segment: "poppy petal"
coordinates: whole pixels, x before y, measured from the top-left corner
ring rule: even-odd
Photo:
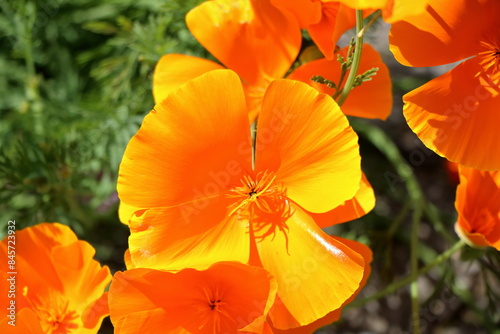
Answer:
[[[220,195],[232,184],[238,184],[241,172],[251,170],[251,151],[244,155],[251,146],[248,117],[241,82],[234,72],[227,70],[214,70],[195,78],[173,92],[147,115],[139,131],[129,142],[120,167],[118,182],[118,193],[121,200],[127,205],[139,208],[166,207],[197,201],[202,198]]]
[[[168,54],[161,57],[155,68],[153,78],[153,92],[155,103],[159,103],[168,96],[169,93],[190,80],[212,70],[219,69],[224,69],[224,67],[212,61],[201,58],[186,55],[176,54]]]
[[[272,82],[265,94],[263,104],[263,109],[258,121],[256,145],[256,170],[276,172],[275,184],[282,184],[287,192],[287,196],[308,211],[318,213],[329,211],[353,197],[359,188],[361,176],[359,149],[357,142],[358,137],[349,125],[347,119],[333,99],[325,94],[321,94],[306,84],[294,80],[283,79]]]
[[[500,171],[488,172],[459,166],[460,183],[457,189],[457,195],[455,205],[458,212],[458,220],[455,227],[458,234],[473,247],[480,247],[491,246],[500,251]]]
[[[14,326],[8,323],[12,320],[8,317],[2,317],[2,320],[0,322],[0,330],[2,333],[17,334],[44,334],[44,333],[40,325],[40,321],[36,315],[31,309],[27,308],[22,308],[15,316]]]
[[[372,77],[372,80],[363,82],[360,86],[356,87],[350,92],[349,96],[340,109],[347,115],[368,118],[378,118],[384,120],[389,116],[392,109],[392,85],[391,80],[387,66],[383,62],[379,53],[368,44],[363,44],[362,56],[358,73],[363,73],[373,68],[378,68],[376,75]],[[320,75],[326,79],[336,82],[338,82],[341,72],[341,68],[340,63],[336,60],[319,59],[305,64],[299,67],[290,74],[287,78],[301,81],[308,84],[316,89],[320,92],[332,96],[336,93],[335,89],[329,88],[324,84],[319,84],[311,80],[312,76]],[[347,56],[347,46],[337,53],[346,59]]]
[[[28,275],[20,275],[17,280],[18,286],[29,286],[33,291],[44,290],[48,286],[63,293],[63,282],[61,282],[57,273],[57,269],[52,258],[52,252],[53,248],[68,245],[78,241],[77,237],[69,227],[58,223],[43,223],[31,227],[16,231],[16,241],[17,245],[16,254],[16,267],[19,272],[31,273]],[[7,259],[8,240],[6,237],[0,244],[0,256]],[[0,263],[0,270],[7,272],[12,270],[7,270],[7,261]]]
[[[364,173],[363,174],[359,189],[355,196],[352,199],[348,200],[343,204],[328,212],[319,214],[310,213],[311,216],[321,229],[333,225],[350,221],[362,217],[372,210],[375,206],[375,195],[372,187],[371,186]]]
[[[271,0],[271,3],[278,8],[289,11],[298,21],[301,29],[306,29],[310,25],[316,23],[320,21],[322,12],[321,10],[322,4],[320,1],[302,0],[291,1],[285,0]]]
[[[119,204],[118,213],[119,219],[123,224],[128,225],[130,220],[135,212],[140,210],[144,210],[147,208],[139,208],[135,206],[129,205],[121,201]]]
[[[114,276],[109,292],[109,299],[110,317],[116,331],[121,334],[129,334],[142,332],[153,333],[161,333],[163,329],[168,333],[180,327],[176,317],[169,316],[167,310],[161,306],[168,304],[173,304],[182,305],[186,303],[185,296],[193,291],[185,287],[194,285],[189,277],[184,281],[175,281],[175,284],[170,284],[175,277],[173,273],[161,272],[156,270],[139,268],[130,270],[123,272],[117,272]]]
[[[155,208],[147,210],[139,216],[135,216],[130,223],[131,234],[129,240],[131,259],[135,266],[166,270],[177,270],[187,267],[202,269],[218,261],[234,261],[247,262],[249,258],[250,246],[250,238],[248,234],[248,222],[235,215],[227,217],[227,207],[231,204],[223,195],[201,201],[168,208]]]
[[[500,138],[497,127],[500,121],[500,99],[498,83],[492,83],[490,78],[486,75],[481,74],[482,69],[477,56],[460,64],[453,69],[405,95],[403,99],[405,103],[403,110],[408,124],[427,147],[450,160],[471,167],[488,170],[500,169]]]
[[[185,18],[190,31],[205,48],[228,68],[233,70],[242,78],[244,83],[251,86],[266,86],[274,78],[282,78],[290,67],[298,54],[301,42],[300,29],[295,19],[282,13],[267,0],[217,0],[215,1],[206,1],[189,12]]]
[[[284,233],[278,233],[272,238],[268,237],[258,241],[257,246],[262,264],[277,280],[279,289],[277,294],[282,302],[276,302],[270,313],[270,317],[275,328],[286,329],[309,324],[323,317],[330,312],[339,308],[357,291],[363,278],[365,265],[363,257],[340,241],[325,234],[303,210],[296,205],[292,204],[293,214],[287,221],[288,230]]]
[[[427,4],[429,0],[413,0],[410,2],[406,0],[394,0],[392,1],[388,1],[387,5],[382,9],[382,15],[385,22],[389,23],[393,23],[407,18],[413,16],[422,14],[426,9]]]
[[[365,266],[364,276],[357,291],[343,304],[341,308],[335,310],[329,313],[325,316],[308,325],[298,327],[284,330],[273,328],[273,332],[276,334],[308,334],[315,333],[316,330],[339,320],[340,318],[343,307],[353,301],[361,290],[365,285],[371,273],[371,268],[370,264],[372,260],[372,253],[369,247],[358,242],[351,240],[338,237],[334,238],[338,240],[362,256],[364,261],[359,264]]]
[[[72,309],[83,313],[83,309],[100,298],[111,279],[109,268],[105,266],[103,267],[93,258],[95,254],[95,250],[91,245],[84,241],[78,241],[66,246],[55,247],[52,251],[53,260],[56,264],[56,270],[61,282],[63,282],[65,293],[72,296],[68,306]],[[101,308],[102,314],[94,315],[99,318],[106,316],[107,308]]]
[[[351,19],[343,21],[342,18],[350,18],[350,15],[344,16],[340,15],[340,3],[334,2],[330,2],[326,3],[322,3],[322,13],[321,18],[316,24],[311,24],[308,28],[308,32],[314,42],[325,56],[327,59],[333,59],[334,52],[338,38],[346,31],[342,28],[348,27],[346,30],[353,27],[351,25],[350,27]],[[345,13],[352,12],[354,17],[354,11],[350,10]],[[345,27],[342,23],[346,23]],[[337,29],[337,23],[339,24]]]
[[[428,5],[422,14],[409,17],[402,21],[396,22],[392,25],[389,38],[391,50],[397,60],[403,65],[420,67],[441,65],[455,62],[471,56],[477,52],[479,45],[478,40],[484,39],[484,32],[496,29],[498,14],[500,10],[500,2],[493,0],[488,1],[458,0],[451,3],[438,0],[428,0]]]

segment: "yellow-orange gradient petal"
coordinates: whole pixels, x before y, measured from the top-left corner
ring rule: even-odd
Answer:
[[[367,118],[378,118],[384,120],[389,116],[392,109],[392,85],[391,80],[387,66],[383,62],[379,53],[368,44],[364,44],[358,73],[362,73],[373,68],[379,68],[375,76],[373,76],[371,81],[367,81],[352,90],[341,109],[346,115]],[[299,67],[290,74],[287,78],[301,81],[310,85],[315,88],[320,92],[333,96],[336,90],[325,85],[316,83],[311,80],[312,76],[320,75],[324,78],[332,81],[338,83],[341,72],[341,68],[340,63],[336,60],[328,60],[323,58],[309,62]],[[347,54],[347,47],[338,51],[338,54],[346,58]]]
[[[361,217],[371,211],[375,206],[375,195],[372,187],[371,186],[364,173],[363,173],[359,189],[355,196],[329,212],[317,214],[311,213],[310,214],[316,223],[322,228],[328,227],[333,225],[350,221]]]
[[[358,242],[351,240],[338,237],[335,237],[336,240],[341,242],[362,256],[364,261],[359,263],[365,266],[364,276],[357,291],[342,305],[342,307],[331,312],[322,318],[308,325],[298,327],[284,330],[273,328],[273,333],[278,334],[308,334],[315,333],[316,330],[339,320],[340,318],[343,307],[353,301],[361,290],[365,285],[371,273],[371,268],[370,264],[372,260],[372,253],[369,247]]]
[[[161,327],[163,333],[201,333],[205,334],[228,333],[235,333],[239,330],[244,330],[256,324],[261,330],[264,323],[264,318],[274,300],[276,292],[276,283],[269,273],[261,268],[247,266],[239,263],[221,262],[201,272],[190,268],[175,273],[158,271],[150,269],[135,269],[115,274],[110,290],[110,303],[111,319],[115,327],[115,332],[122,334],[137,333],[134,329],[140,328],[142,332],[159,333]],[[137,326],[134,322],[142,325]]]
[[[247,85],[266,85],[271,79],[283,77],[290,67],[299,52],[301,41],[300,29],[295,19],[290,15],[286,15],[270,4],[270,0],[216,0],[212,1],[206,1],[189,12],[185,18],[190,31],[205,48],[228,68],[234,70],[243,80]]]
[[[457,195],[455,205],[458,212],[458,220],[456,226],[457,233],[467,242],[472,246],[479,247],[490,246],[500,250],[500,171],[487,172],[459,166],[460,183],[457,189]]]
[[[342,306],[358,289],[363,278],[365,265],[363,257],[359,254],[341,242],[324,234],[309,215],[296,205],[292,204],[293,215],[286,222],[288,227],[286,233],[276,233],[273,238],[267,237],[256,242],[262,266],[271,273],[277,280],[279,289],[277,294],[282,302],[276,302],[270,312],[270,317],[275,328],[284,329],[310,324]]]
[[[129,205],[122,201],[119,203],[118,214],[119,219],[123,224],[128,225],[130,221],[130,220],[135,212],[140,210],[144,210],[146,208],[140,208],[135,206]]]
[[[361,176],[359,149],[357,142],[357,136],[349,125],[347,119],[333,99],[325,94],[321,94],[306,84],[294,80],[283,79],[272,82],[264,97],[263,107],[257,127],[256,162],[256,170],[276,172],[275,184],[282,184],[288,197],[310,212],[321,213],[331,210],[354,196],[358,189]]]
[[[405,20],[393,23],[390,34],[390,48],[396,59],[405,66],[435,66],[450,63],[464,59],[475,54],[479,46],[478,41],[484,38],[484,34],[490,31],[496,31],[498,24],[498,14],[500,10],[500,2],[496,0],[458,0],[451,2],[436,0],[428,0],[428,5],[422,14],[409,17]]]
[[[344,11],[344,15],[340,14],[340,3],[334,2],[322,3],[322,13],[320,21],[310,25],[307,29],[311,38],[325,56],[325,57],[332,60],[337,41],[341,34],[346,30],[353,27],[350,25],[352,22],[350,14],[355,12],[350,10]],[[340,16],[346,20],[339,19]],[[337,22],[339,22],[339,25],[337,29]],[[352,17],[354,17],[353,13]]]
[[[27,275],[18,275],[16,282],[19,287],[26,286],[30,286],[33,291],[50,286],[51,289],[63,292],[63,286],[57,273],[56,265],[53,261],[52,256],[52,252],[55,247],[70,245],[78,240],[73,231],[67,226],[57,223],[42,223],[29,228],[17,230],[15,235],[16,261],[16,268],[18,272],[30,273]],[[0,257],[7,259],[8,251],[8,245],[13,246],[13,242],[9,243],[10,238],[5,237],[0,244]],[[9,272],[7,265],[7,261],[0,263],[0,269]]]
[[[500,136],[498,136],[498,125],[500,121],[500,99],[498,82],[492,82],[489,76],[482,73],[482,69],[477,56],[460,64],[452,70],[405,95],[403,99],[405,103],[403,111],[409,126],[419,137],[428,148],[454,162],[470,167],[487,170],[495,170],[500,169]]]
[[[248,233],[248,221],[241,219],[235,215],[227,217],[228,207],[230,203],[225,196],[221,196],[168,208],[156,208],[150,209],[132,219],[130,225],[131,233],[129,241],[131,260],[136,267],[143,267],[166,270],[179,270],[186,267],[204,269],[218,261],[234,261],[247,262],[249,258],[250,246],[250,237]]]
[[[335,0],[353,9],[373,9],[373,8],[377,9],[382,8],[386,6],[390,0]]]
[[[155,103],[159,103],[166,98],[169,93],[188,81],[201,75],[209,71],[217,69],[224,69],[224,67],[212,61],[201,58],[178,54],[168,54],[161,57],[155,68],[153,78],[153,92]]]
[[[67,305],[71,309],[77,310],[82,313],[89,304],[93,303],[101,298],[105,289],[109,284],[111,275],[108,267],[101,267],[99,263],[93,259],[95,254],[95,250],[91,245],[84,241],[78,241],[64,247],[55,247],[52,252],[53,261],[56,265],[56,270],[60,280],[63,284],[65,294],[72,296]],[[96,318],[100,318],[103,314],[107,316],[107,306],[104,302],[102,305],[96,305],[95,314],[89,316],[88,323],[97,326]],[[98,310],[99,306],[103,309]]]
[[[0,332],[7,334],[45,334],[42,329],[39,323],[39,320],[36,315],[31,309],[27,308],[22,308],[17,314],[14,321],[7,317],[2,317],[2,320],[0,322]]]
[[[239,183],[239,177],[243,170],[251,170],[251,155],[241,153],[250,146],[249,124],[245,99],[239,78],[234,72],[227,70],[214,70],[195,78],[173,92],[146,116],[140,129],[127,146],[120,168],[118,182],[118,193],[121,201],[128,205],[139,208],[166,207],[188,203],[223,194],[228,186],[233,183]]]
[[[421,15],[426,9],[427,4],[429,0],[392,0],[387,2],[386,6],[382,10],[382,16],[385,22],[392,23],[405,19],[409,17],[417,15]]]

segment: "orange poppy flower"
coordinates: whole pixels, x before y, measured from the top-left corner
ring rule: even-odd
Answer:
[[[8,322],[15,319],[16,331],[23,334],[34,333],[56,334],[61,333],[97,333],[103,318],[108,315],[107,296],[104,290],[111,280],[111,276],[107,267],[101,267],[99,263],[92,259],[95,252],[91,245],[83,241],[79,241],[69,227],[59,224],[44,223],[15,232],[15,268],[9,267],[7,260],[0,263],[2,283],[7,282],[6,277],[15,280],[14,298],[10,298],[6,292],[0,298],[2,310],[7,310],[12,317],[2,317],[0,332],[10,334],[14,327]],[[0,258],[7,259],[12,249],[14,239],[7,236],[0,244]],[[8,310],[12,300],[15,300],[15,310]]]
[[[367,44],[363,44],[362,56],[358,72],[363,73],[373,68],[378,68],[376,74],[371,81],[367,81],[355,88],[350,92],[349,97],[342,106],[342,110],[346,115],[367,118],[378,118],[384,120],[390,115],[392,108],[392,84],[388,69],[375,49]],[[331,96],[335,93],[335,89],[329,88],[324,84],[320,84],[312,81],[311,78],[316,75],[320,75],[326,79],[336,82],[340,78],[341,72],[341,64],[336,60],[329,60],[324,58],[311,61],[295,69],[287,78],[297,80],[307,83],[321,92]],[[348,46],[335,53],[339,55],[347,59]],[[343,88],[343,83],[340,88]]]
[[[363,257],[340,241],[325,234],[306,211],[317,213],[328,212],[355,196],[361,181],[360,158],[356,135],[334,101],[329,97],[298,81],[283,79],[272,82],[265,94],[257,127],[255,151],[252,145],[243,90],[236,73],[226,70],[215,70],[194,79],[173,92],[146,117],[141,128],[128,145],[119,171],[118,192],[121,200],[133,213],[129,223],[131,234],[129,241],[131,259],[135,266],[164,270],[176,270],[188,267],[204,269],[218,261],[237,261],[250,264],[258,262],[278,281],[278,294],[290,314],[302,325],[310,323],[337,309],[357,290],[364,275]],[[289,328],[289,323],[276,322],[275,328]]]
[[[271,81],[284,76],[291,66],[299,52],[301,43],[301,34],[298,26],[294,19],[285,15],[270,4],[269,0],[216,0],[205,2],[191,10],[186,16],[186,20],[189,30],[200,43],[216,58],[225,66],[238,74],[244,86],[250,113],[250,118],[252,122],[257,115],[264,92]],[[155,70],[153,86],[153,92],[156,103],[160,103],[170,92],[181,84],[210,70],[225,68],[217,63],[200,58],[176,54],[170,54],[162,57]]]
[[[268,272],[261,268],[245,265],[235,262],[219,262],[202,271],[188,268],[175,273],[141,268],[116,273],[109,292],[110,314],[116,334],[156,333],[160,327],[163,333],[203,333],[207,334],[230,333],[262,333],[266,316],[274,301],[277,289],[276,282]]]
[[[476,247],[483,247],[490,246],[500,250],[500,171],[488,172],[459,166],[460,183],[457,189],[457,195],[455,205],[458,212],[458,220],[455,225],[455,229],[458,235],[471,246]]]
[[[422,14],[394,24],[390,36],[391,50],[398,61],[407,66],[435,66],[465,60],[450,71],[432,80],[404,96],[404,114],[410,127],[420,138],[426,146],[447,159],[469,167],[485,170],[500,170],[500,138],[497,127],[500,121],[500,87],[499,55],[500,37],[497,23],[500,12],[500,2],[495,0],[458,0],[451,3],[434,0],[430,0],[426,11]]]

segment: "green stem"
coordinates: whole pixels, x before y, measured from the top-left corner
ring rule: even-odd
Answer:
[[[419,275],[418,264],[418,256],[419,240],[418,233],[420,224],[420,220],[422,215],[423,209],[422,200],[420,200],[420,205],[415,205],[412,217],[411,244],[410,260],[411,268],[411,273],[412,281],[410,285],[411,304],[412,314],[412,327],[413,333],[420,333],[419,299],[419,294],[418,283],[417,279]]]
[[[434,261],[419,269],[416,273],[416,275],[413,273],[400,280],[393,283],[385,288],[370,296],[360,300],[357,300],[347,305],[346,308],[353,308],[362,306],[371,301],[377,300],[391,294],[410,283],[415,282],[418,277],[425,274],[430,271],[434,267],[439,265],[450,258],[455,252],[459,250],[467,244],[461,240],[459,240],[451,247],[440,255],[436,257]]]
[[[356,10],[356,29],[355,48],[351,68],[348,77],[340,95],[337,101],[338,105],[340,106],[344,103],[352,88],[357,74],[361,58],[363,42],[363,32],[362,34],[363,26],[363,14],[362,10]]]
[[[369,27],[375,23],[380,16],[381,18],[382,12],[381,10],[377,10],[373,15],[370,20],[362,29],[359,33],[363,35]]]

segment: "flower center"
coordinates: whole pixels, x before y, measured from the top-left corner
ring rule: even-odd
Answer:
[[[220,312],[219,306],[226,304],[224,303],[219,299],[217,300],[210,300],[209,302],[209,306],[211,309],[212,310],[218,311]]]
[[[42,300],[34,296],[31,298],[32,307],[35,311],[40,321],[40,324],[44,333],[51,334],[67,334],[76,332],[81,326],[81,320],[79,315],[74,311],[69,309],[67,300],[62,296],[57,293],[50,293]],[[27,295],[27,290],[23,294]]]
[[[229,216],[237,215],[238,219],[248,219],[252,225],[254,236],[257,241],[263,239],[271,234],[274,236],[277,229],[286,235],[288,228],[286,224],[286,220],[291,217],[292,213],[289,200],[286,196],[286,190],[275,182],[276,178],[275,173],[265,171],[259,173],[253,178],[247,175],[242,178],[240,186],[232,188],[227,196],[236,200],[227,208],[230,210]]]
[[[497,38],[492,37],[488,38],[485,38],[480,44],[482,51],[479,52],[479,56],[481,57],[480,63],[483,68],[488,75],[490,75],[493,82],[497,82],[500,78],[500,44]]]
[[[68,334],[74,331],[79,327],[76,321],[78,317],[75,311],[67,311],[66,309],[61,312],[57,310],[49,308],[44,309],[39,309],[39,317],[41,320],[42,328],[44,329],[44,333],[55,334]]]

